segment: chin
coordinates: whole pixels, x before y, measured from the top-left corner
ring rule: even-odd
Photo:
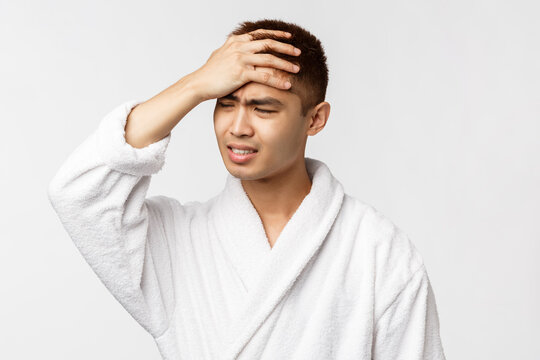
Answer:
[[[257,177],[252,175],[248,168],[239,169],[236,164],[233,163],[232,166],[227,167],[228,172],[233,176],[241,180],[253,180],[257,178]]]
[[[259,171],[248,165],[244,164],[237,164],[233,162],[228,158],[225,163],[225,166],[228,172],[233,176],[241,180],[256,180],[261,178]]]

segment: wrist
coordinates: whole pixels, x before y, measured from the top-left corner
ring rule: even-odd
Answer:
[[[177,84],[182,87],[184,91],[188,94],[194,103],[198,104],[207,100],[209,100],[202,90],[204,88],[199,80],[198,73],[195,71],[182,78]]]

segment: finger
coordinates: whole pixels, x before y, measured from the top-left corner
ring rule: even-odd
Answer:
[[[235,35],[237,39],[243,41],[252,41],[253,39],[251,35],[254,34],[265,34],[281,36],[288,38],[292,36],[292,34],[288,32],[279,30],[263,29],[259,29],[243,34],[239,35]]]
[[[271,29],[258,29],[247,33],[250,34],[269,34],[269,35],[273,34],[278,36],[289,37],[292,35],[292,34],[286,31],[277,30]]]
[[[288,61],[271,54],[244,54],[244,62],[249,65],[254,65],[259,66],[270,67],[294,73],[296,73],[300,70],[299,66]]]
[[[291,44],[288,44],[277,40],[271,39],[262,39],[248,42],[242,45],[242,49],[255,53],[263,51],[273,50],[282,53],[295,56],[299,55],[302,51]]]
[[[285,85],[290,80],[285,77],[282,77],[274,75],[269,71],[250,70],[246,70],[245,75],[248,81],[252,81],[277,88],[281,90],[285,90],[289,89],[292,85]]]

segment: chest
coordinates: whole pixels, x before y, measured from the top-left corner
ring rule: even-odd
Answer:
[[[175,336],[180,348],[192,358],[209,359],[215,358],[232,359],[227,357],[238,350],[240,359],[268,359],[284,358],[329,359],[347,358],[368,359],[369,343],[360,341],[371,337],[372,288],[365,274],[365,263],[352,260],[348,262],[336,260],[356,251],[344,246],[344,242],[332,236],[307,263],[301,272],[294,271],[297,277],[275,295],[272,282],[287,274],[285,266],[290,263],[283,263],[281,268],[272,262],[261,262],[259,266],[270,266],[273,277],[266,283],[263,277],[258,277],[252,288],[246,288],[237,268],[227,253],[220,251],[221,246],[213,247],[220,242],[193,241],[194,249],[184,248],[181,252],[185,255],[181,270],[178,274],[177,307],[175,318],[177,332]],[[268,231],[269,242],[278,237],[279,227],[276,232]],[[199,344],[196,349],[191,344]],[[273,303],[267,301],[274,298]],[[358,259],[358,254],[352,254]]]
[[[189,357],[205,359],[217,358],[232,359],[235,353],[241,354],[240,359],[308,358],[313,359],[345,358],[351,354],[358,355],[369,351],[369,344],[358,343],[359,333],[368,340],[371,329],[371,282],[364,276],[366,263],[360,260],[363,252],[337,224],[328,232],[318,248],[302,248],[311,244],[314,237],[300,237],[301,231],[289,232],[284,222],[268,222],[264,224],[266,238],[255,236],[246,223],[246,235],[243,242],[233,243],[239,237],[227,237],[232,233],[215,231],[216,227],[202,225],[208,223],[194,219],[183,235],[177,252],[183,256],[176,277],[176,340],[182,349],[189,349],[191,344],[200,344]],[[259,242],[268,241],[272,251],[254,248]]]
[[[358,339],[370,339],[373,286],[369,273],[369,262],[364,262],[366,252],[362,245],[355,242],[355,227],[343,225],[345,209],[337,217],[338,205],[324,207],[319,203],[304,202],[288,222],[263,220],[248,203],[238,209],[227,208],[226,204],[235,204],[231,201],[224,201],[207,213],[200,210],[178,218],[176,238],[177,270],[175,274],[175,293],[174,334],[170,334],[189,358],[212,359],[255,359],[305,358],[309,359],[358,358],[369,351],[369,343],[359,343]]]
[[[267,240],[272,249],[276,242],[283,230],[286,224],[286,221],[271,222],[265,221],[267,222],[263,222],[263,225],[265,232]]]

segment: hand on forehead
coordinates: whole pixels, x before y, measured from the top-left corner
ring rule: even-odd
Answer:
[[[289,80],[292,84],[292,79],[293,77],[287,72],[273,67],[255,66],[254,65],[254,69],[258,71],[269,73],[275,76],[277,76],[283,79]]]

